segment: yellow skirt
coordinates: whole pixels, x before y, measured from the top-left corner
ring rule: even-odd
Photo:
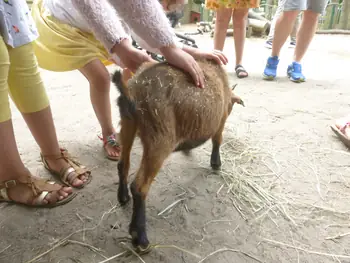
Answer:
[[[217,10],[221,8],[230,8],[234,9],[249,8],[255,8],[259,7],[260,3],[260,0],[206,0],[205,3],[206,8],[209,9],[213,10]]]
[[[70,71],[82,68],[83,67],[90,62],[96,59],[100,59],[105,66],[109,65],[114,63],[109,61],[110,55],[102,44],[90,33],[84,32],[79,29],[63,23],[56,19],[45,11],[42,0],[35,0],[32,6],[32,15],[38,29],[40,36],[34,43],[33,41],[35,54],[38,60],[39,66],[44,69],[52,71]]]

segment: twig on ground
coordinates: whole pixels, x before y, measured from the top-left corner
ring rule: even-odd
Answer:
[[[154,245],[153,248],[157,249],[158,248],[173,248],[186,253],[191,255],[197,258],[201,258],[202,257],[192,252],[182,248],[175,245],[164,245],[156,244],[158,245]]]
[[[336,236],[327,237],[324,239],[328,240],[332,240],[339,239],[346,236],[350,235],[350,232],[346,232],[346,233],[336,235]]]
[[[8,246],[1,250],[0,253],[0,254],[7,250],[7,249],[11,247],[11,245],[8,245]]]
[[[330,257],[334,257],[346,259],[350,259],[350,255],[340,255],[327,253],[315,251],[309,250],[299,247],[288,244],[281,242],[273,240],[267,239],[264,238],[262,241],[273,244],[282,246],[299,250],[305,252],[309,254],[313,254],[323,256]]]
[[[74,240],[67,240],[67,243],[76,244],[86,247],[90,249],[95,252],[103,252],[105,251],[99,248],[97,248],[89,244]],[[105,258],[108,258],[104,256],[102,256]]]
[[[350,228],[350,225],[348,224],[331,224],[329,225],[328,225],[324,228],[326,229],[332,227],[345,227]]]
[[[77,213],[76,214],[76,215],[81,222],[84,223],[85,223],[81,216]]]
[[[218,190],[217,189],[216,196],[218,196],[220,192],[225,185],[226,184],[222,184]]]
[[[297,254],[297,263],[300,263],[300,255],[299,250],[295,249],[295,250]],[[295,246],[295,243],[292,232],[290,231],[291,238],[294,246]]]
[[[125,255],[125,254],[129,253],[129,251],[126,251],[122,252],[106,259],[102,261],[98,262],[99,263],[104,263],[109,262],[114,259],[118,258]]]
[[[85,228],[85,222],[77,212],[76,215],[80,220],[83,224],[83,228]],[[83,231],[83,238],[82,238],[84,242],[85,240],[85,231]]]
[[[140,257],[140,255],[126,244],[124,242],[120,242],[121,245],[122,243],[123,247],[124,247],[129,251],[135,256],[143,263],[147,263]]]
[[[36,261],[49,253],[58,247],[67,243],[68,240],[74,235],[81,232],[88,231],[92,231],[99,227],[103,220],[105,216],[113,212],[119,205],[116,205],[114,206],[106,212],[103,213],[99,221],[95,226],[90,228],[86,228],[80,229],[59,240],[54,243],[55,245],[45,252],[37,256],[31,260],[26,262],[27,263],[31,263]]]
[[[174,202],[168,206],[160,212],[159,211],[158,216],[162,215],[163,214],[167,211],[171,209],[176,205],[181,202],[187,199],[188,198],[182,198],[180,199],[179,199]]]
[[[58,247],[67,243],[67,240],[64,240],[64,241],[57,243],[53,247],[46,251],[41,254],[40,254],[34,258],[26,262],[27,263],[32,263],[36,261],[49,253]]]
[[[234,199],[232,198],[230,198],[232,202],[232,203],[235,208],[239,213],[244,220],[247,221],[247,218],[235,203]]]
[[[211,220],[207,222],[203,225],[203,228],[206,228],[204,227],[212,223],[223,222],[232,222],[236,220],[222,219],[218,219],[220,220]]]
[[[201,263],[203,262],[212,256],[219,253],[223,252],[227,252],[227,251],[231,252],[238,253],[242,254],[256,261],[257,262],[262,263],[264,262],[247,253],[239,250],[227,248],[221,248],[211,253],[196,263]]]

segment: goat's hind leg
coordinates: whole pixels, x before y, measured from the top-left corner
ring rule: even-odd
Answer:
[[[227,117],[224,117],[222,120],[219,128],[215,135],[212,138],[212,146],[211,161],[210,161],[212,169],[217,170],[219,170],[221,166],[221,164],[220,147],[222,143],[223,136],[222,135]]]
[[[145,201],[151,185],[154,179],[162,166],[164,161],[171,153],[173,149],[169,146],[159,145],[156,146],[152,145],[144,145],[144,151],[141,164],[135,179],[132,183],[130,188],[133,198],[133,209],[132,220],[129,226],[129,232],[132,237],[132,242],[134,247],[136,247],[139,252],[148,252],[150,248],[149,243],[147,236],[146,229],[146,208]]]
[[[131,200],[128,191],[128,176],[130,165],[130,154],[135,137],[137,128],[134,120],[122,119],[121,122],[121,129],[120,136],[122,147],[121,156],[118,165],[119,186],[118,191],[118,199],[120,204],[123,205],[127,204]]]

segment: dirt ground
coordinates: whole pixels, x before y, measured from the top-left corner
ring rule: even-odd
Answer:
[[[234,61],[234,44],[232,38],[227,38],[225,50],[232,64],[227,67],[232,84],[237,83],[236,93],[244,99],[246,107],[235,106],[226,126],[222,156],[224,160],[223,172],[214,174],[210,169],[209,163],[211,143],[193,151],[191,158],[175,153],[168,159],[152,186],[147,202],[148,234],[152,243],[183,248],[193,254],[170,247],[159,247],[143,257],[144,262],[194,263],[199,262],[280,262],[350,262],[350,237],[349,180],[350,154],[334,135],[329,127],[335,119],[349,113],[350,93],[345,91],[349,86],[350,38],[343,36],[316,35],[303,64],[307,82],[302,84],[291,83],[285,76],[287,66],[292,60],[293,50],[286,47],[282,52],[277,82],[262,81],[261,75],[270,51],[264,48],[264,39],[252,38],[246,40],[244,64],[250,75],[247,79],[238,80],[233,73]],[[51,101],[60,143],[84,163],[93,169],[93,180],[87,188],[79,191],[79,196],[72,202],[54,209],[31,209],[10,205],[0,205],[0,262],[8,263],[33,262],[53,262],[57,263],[142,262],[134,256],[118,257],[109,261],[102,261],[125,251],[118,238],[128,237],[127,230],[131,214],[131,206],[121,209],[117,202],[117,164],[104,158],[101,143],[97,137],[100,131],[90,103],[88,83],[78,72],[56,73],[43,71],[43,75]],[[50,177],[39,161],[39,150],[17,110],[13,106],[13,117],[18,144],[24,162],[33,172],[45,177]],[[256,190],[247,190],[246,184],[231,178],[248,178],[251,185],[269,194],[269,203],[262,205],[263,201],[247,203],[242,199],[253,198]],[[132,173],[137,169],[142,152],[142,147],[137,139],[132,154]],[[207,35],[195,37],[201,47],[210,48],[213,40]],[[118,112],[114,102],[118,94],[112,87],[113,114],[116,125],[118,120]],[[69,237],[70,242],[60,245],[56,243],[74,232],[83,228],[87,229]],[[177,200],[182,200],[161,215],[159,213]],[[35,261],[30,261],[50,249],[49,253]],[[203,259],[216,250],[210,257]]]

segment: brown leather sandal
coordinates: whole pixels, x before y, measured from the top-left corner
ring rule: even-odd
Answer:
[[[43,179],[33,177],[28,170],[28,177],[24,179],[18,179],[5,181],[0,183],[0,202],[14,203],[33,207],[48,208],[56,207],[67,203],[74,199],[77,195],[77,193],[72,193],[63,199],[53,203],[44,203],[44,200],[47,195],[55,191],[59,191],[63,186],[55,183],[55,182]],[[13,200],[9,197],[8,193],[8,189],[14,188],[20,185],[24,185],[29,188],[32,192],[32,196],[28,198],[25,203],[20,203]]]
[[[52,174],[57,177],[66,185],[71,187],[80,189],[84,187],[91,182],[92,178],[91,173],[91,171],[86,168],[86,166],[81,165],[77,160],[70,155],[69,154],[67,150],[62,148],[61,151],[61,155],[55,156],[53,155],[49,156],[40,154],[42,162],[43,162],[45,168]],[[63,159],[70,165],[67,167],[62,169],[58,172],[51,169],[47,161],[48,159],[54,160]],[[88,178],[86,182],[80,186],[74,186],[69,182],[68,178],[71,177],[69,181],[73,181],[81,175],[85,175]]]

